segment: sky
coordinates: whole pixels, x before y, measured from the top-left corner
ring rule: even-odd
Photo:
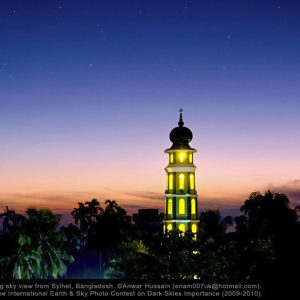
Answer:
[[[192,130],[194,137],[190,145],[198,151],[195,157],[196,179],[200,210],[219,209],[225,214],[239,214],[238,209],[251,192],[271,189],[288,195],[293,205],[300,205],[300,142],[299,138],[300,120],[300,5],[299,1],[260,1],[204,0],[200,1],[166,0],[128,1],[54,0],[32,1],[0,0],[0,210],[7,206],[21,212],[28,207],[47,207],[65,215],[80,202],[98,198],[102,204],[107,199],[114,199],[131,213],[141,208],[163,208],[167,159],[164,150],[170,147],[169,132],[178,124],[178,108],[183,108],[183,118],[186,126]]]

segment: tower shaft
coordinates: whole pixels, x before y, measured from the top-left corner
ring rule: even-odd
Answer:
[[[164,151],[169,155],[169,163],[165,169],[167,174],[167,185],[165,193],[164,226],[165,232],[170,230],[177,229],[183,232],[190,231],[193,233],[197,233],[198,229],[198,209],[197,194],[195,180],[195,175],[196,167],[193,162],[193,155],[197,151],[188,145],[192,138],[192,132],[187,128],[182,126],[184,125],[181,112],[180,113],[179,126],[173,129],[170,134],[170,138],[173,143],[172,147]]]

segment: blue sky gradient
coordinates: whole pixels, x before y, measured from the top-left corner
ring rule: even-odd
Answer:
[[[179,108],[183,107],[185,124],[194,132],[193,147],[198,148],[197,161],[199,174],[197,178],[199,197],[207,207],[226,207],[229,198],[238,207],[252,190],[281,187],[287,193],[292,189],[292,199],[296,204],[299,186],[300,72],[300,1],[78,1],[29,1],[2,0],[0,4],[0,183],[0,207],[8,200],[14,205],[19,205],[16,194],[27,205],[47,205],[57,208],[49,199],[59,199],[59,194],[70,195],[69,207],[85,196],[107,198],[115,198],[128,207],[162,207],[164,201],[158,196],[164,191],[166,158],[163,150],[169,147],[168,133],[177,123]],[[149,202],[144,194],[156,194],[158,202]],[[35,191],[39,196],[35,202],[28,199]],[[82,193],[83,197],[72,197],[73,193]],[[132,200],[127,193],[138,195]]]

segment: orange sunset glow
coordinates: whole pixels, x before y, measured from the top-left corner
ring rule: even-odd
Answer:
[[[163,125],[163,131],[156,128],[147,128],[147,123],[141,128],[128,137],[125,145],[124,139],[118,139],[118,132],[112,141],[105,140],[105,133],[101,132],[95,138],[87,137],[78,149],[73,147],[76,135],[70,140],[63,141],[61,136],[49,141],[34,140],[20,148],[7,151],[2,162],[0,183],[1,193],[0,200],[1,208],[8,206],[22,212],[29,207],[41,208],[46,207],[68,216],[69,211],[80,201],[87,201],[93,198],[99,199],[102,203],[107,199],[114,199],[132,213],[138,209],[147,207],[163,209],[163,204],[165,184],[165,173],[164,168],[167,164],[167,157],[163,150],[169,146],[168,132],[176,125],[177,116],[175,111],[173,118]],[[205,124],[199,126],[194,122],[189,122],[189,117],[191,112],[185,114],[188,126],[194,131],[194,139],[190,145],[199,150],[195,155],[197,189],[199,196],[199,209],[218,208],[228,213],[237,213],[239,207],[249,194],[253,191],[271,189],[275,191],[285,192],[296,205],[297,201],[296,195],[299,182],[295,180],[297,176],[297,163],[299,159],[295,149],[276,149],[267,155],[264,147],[269,143],[275,144],[276,140],[271,139],[260,146],[251,147],[254,137],[247,140],[239,139],[239,143],[234,143],[234,136],[229,132],[224,132],[221,138],[216,140],[205,135]],[[147,147],[141,142],[143,138],[143,129],[150,136]],[[98,142],[102,140],[109,145],[104,147]]]

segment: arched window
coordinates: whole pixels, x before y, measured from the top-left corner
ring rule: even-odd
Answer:
[[[193,190],[194,190],[195,186],[195,183],[194,174],[190,174],[190,189]]]
[[[179,230],[183,232],[185,232],[185,225],[184,224],[180,224],[179,226]]]
[[[170,163],[173,163],[174,161],[174,154],[172,153],[170,153]]]
[[[169,174],[169,190],[173,190],[173,174]]]
[[[193,154],[191,153],[189,153],[189,163],[193,163]]]
[[[172,199],[168,199],[168,214],[173,214],[173,200]]]
[[[179,214],[185,214],[185,199],[181,198],[180,200],[179,198]]]
[[[197,225],[196,224],[192,224],[192,229],[191,227],[192,233],[197,233]]]
[[[180,174],[179,177],[179,189],[184,189],[184,174]]]
[[[167,230],[170,231],[172,231],[173,227],[171,223],[170,222],[167,226]]]
[[[179,158],[179,162],[183,163],[184,162],[186,157],[186,153],[184,152],[180,152],[178,156]]]
[[[194,197],[191,201],[191,213],[192,215],[196,214],[196,201]]]

